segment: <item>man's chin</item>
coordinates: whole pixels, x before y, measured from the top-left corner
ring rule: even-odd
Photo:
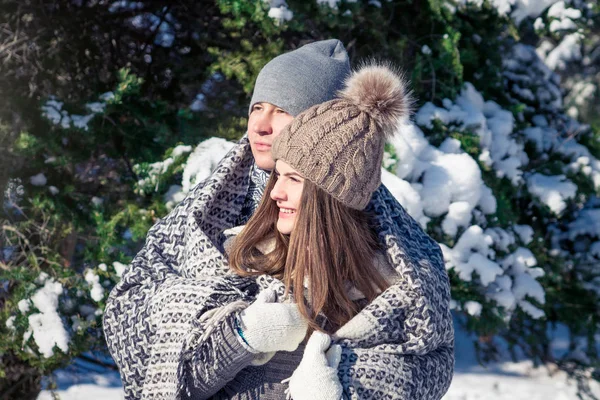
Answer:
[[[270,153],[268,156],[256,157],[255,158],[255,162],[258,168],[268,171],[270,171],[274,169],[275,165],[274,161],[270,158]]]

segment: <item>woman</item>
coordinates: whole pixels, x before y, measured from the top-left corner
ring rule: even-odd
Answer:
[[[337,373],[341,348],[337,344],[329,350],[330,338],[321,331],[332,335],[396,279],[395,272],[388,264],[377,240],[377,235],[369,223],[369,216],[363,212],[349,207],[329,194],[280,158],[265,190],[271,196],[263,201],[256,214],[237,238],[230,254],[230,265],[233,271],[242,276],[268,275],[283,280],[286,288],[293,293],[291,297],[299,309],[292,311],[307,323],[309,334],[314,331],[304,352],[303,365],[290,380],[289,394],[295,399],[341,399],[342,389]],[[243,311],[238,321],[238,332],[249,347],[253,348],[254,339],[246,338],[244,321],[252,311]],[[284,356],[297,362],[297,353]],[[262,326],[267,324],[264,318],[254,318]],[[291,334],[287,332],[287,340],[292,343]]]
[[[381,164],[386,136],[392,135],[399,119],[406,117],[410,103],[403,81],[387,67],[373,65],[364,67],[350,78],[338,98],[315,106],[300,114],[274,141],[272,151],[276,164],[258,209],[229,247],[232,286],[249,288],[248,281],[256,282],[261,290],[257,300],[247,307],[248,289],[239,297],[246,297],[205,313],[200,317],[202,337],[199,363],[205,364],[200,373],[188,379],[187,396],[197,398],[207,397],[219,389],[217,398],[282,398],[284,390],[295,400],[313,399],[338,400],[343,397],[361,398],[439,399],[447,389],[453,360],[447,309],[435,309],[412,285],[413,274],[404,274],[402,262],[390,263],[389,248],[394,241],[377,234],[386,230],[364,211],[381,181]],[[424,335],[422,328],[432,321],[443,324]],[[428,273],[431,266],[424,263],[420,266]],[[309,335],[306,348],[299,343]],[[443,289],[439,296],[448,296]]]

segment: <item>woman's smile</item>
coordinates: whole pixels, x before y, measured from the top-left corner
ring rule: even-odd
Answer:
[[[284,208],[280,208],[279,214],[279,218],[288,218],[292,217],[296,214],[296,210],[294,209]]]

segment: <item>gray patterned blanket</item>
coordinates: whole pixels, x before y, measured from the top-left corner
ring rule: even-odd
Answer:
[[[224,240],[223,231],[236,225],[248,191],[249,175],[253,160],[248,141],[244,138],[224,158],[210,177],[193,189],[186,198],[167,216],[151,228],[143,247],[123,274],[121,282],[111,292],[104,314],[104,329],[109,349],[120,370],[126,399],[179,399],[178,370],[194,357],[195,342],[201,335],[200,317],[205,312],[239,300],[252,302],[259,287],[282,287],[270,277],[264,276],[254,281],[231,276],[222,246]],[[440,399],[449,387],[453,372],[453,329],[449,306],[449,284],[440,248],[405,211],[382,185],[374,194],[367,211],[376,215],[376,227],[389,261],[401,278],[336,333],[334,340],[344,348],[338,374],[344,388],[344,397],[351,399]]]

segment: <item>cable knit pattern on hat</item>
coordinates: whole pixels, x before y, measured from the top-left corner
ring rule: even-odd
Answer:
[[[297,170],[305,177],[349,207],[361,210],[365,208],[374,192],[381,183],[381,165],[386,137],[392,136],[399,121],[407,116],[411,101],[404,82],[400,76],[388,67],[380,65],[368,65],[355,72],[347,81],[345,87],[339,94],[339,98],[314,106],[298,115],[273,143],[272,154],[275,160],[281,159]]]

